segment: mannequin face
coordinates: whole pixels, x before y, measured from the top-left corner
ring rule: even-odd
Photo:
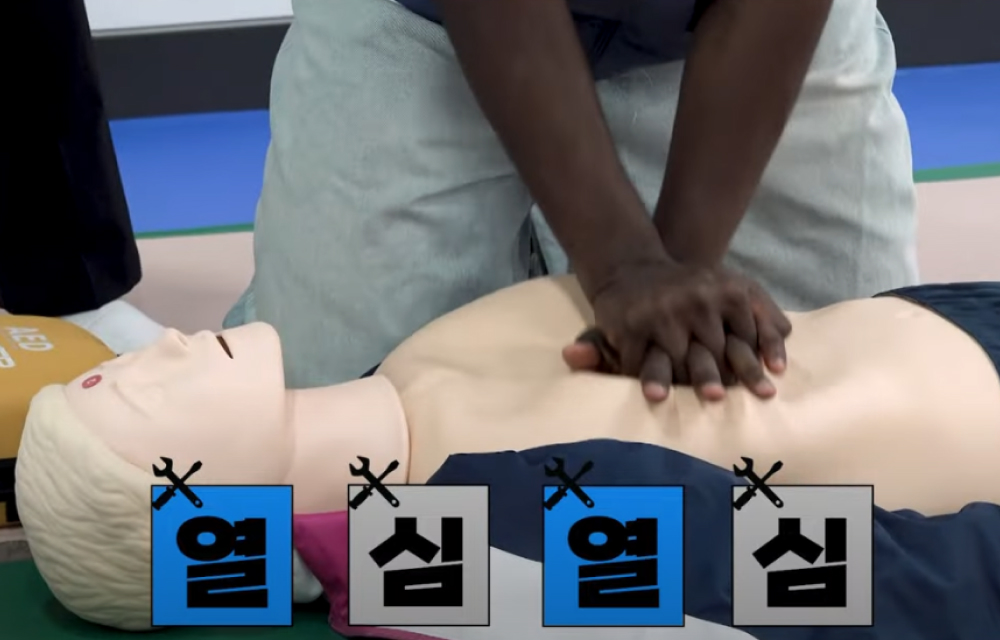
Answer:
[[[151,465],[162,466],[160,456],[174,459],[174,472],[181,475],[198,459],[204,466],[191,480],[191,484],[250,483],[278,483],[284,480],[293,440],[286,426],[286,407],[281,348],[273,328],[259,322],[216,335],[206,331],[188,337],[170,329],[157,344],[139,352],[124,355],[80,376],[66,387],[67,401],[84,423],[124,460],[151,472]]]

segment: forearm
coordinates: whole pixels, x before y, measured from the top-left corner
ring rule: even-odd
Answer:
[[[654,220],[667,252],[683,263],[716,264],[721,260],[747,209],[793,109],[827,19],[832,0],[717,0],[696,27],[693,47],[685,66],[665,176]]]
[[[603,116],[589,69],[565,0],[505,0],[501,1],[439,0],[437,4],[467,79],[484,112],[572,262],[585,290],[593,293],[624,256],[633,258],[649,254],[651,259],[665,255],[644,206],[621,165]]]

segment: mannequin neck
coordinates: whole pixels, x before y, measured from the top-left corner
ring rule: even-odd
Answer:
[[[294,510],[297,514],[339,511],[347,508],[347,484],[367,484],[364,478],[351,476],[349,465],[360,466],[358,456],[370,458],[372,472],[378,477],[392,460],[398,460],[400,466],[382,481],[387,484],[401,484],[407,482],[409,471],[409,431],[398,394],[386,378],[379,375],[330,387],[287,391],[287,406],[288,426],[295,443],[292,461],[286,482],[294,486]]]

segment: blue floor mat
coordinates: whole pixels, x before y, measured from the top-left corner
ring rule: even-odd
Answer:
[[[1000,63],[906,69],[898,70],[894,90],[907,117],[911,132],[915,171],[938,169],[1000,162]]]
[[[251,224],[262,182],[264,160],[269,138],[269,124],[266,110],[148,118],[116,121],[111,125],[123,179],[136,233],[175,232],[201,228]],[[991,64],[905,69],[898,72],[895,90],[911,126],[915,171],[1000,162],[1000,63]]]
[[[135,231],[139,233],[164,232],[252,223],[262,182],[265,157],[270,135],[267,111],[247,111],[148,118],[114,121],[111,126],[121,173]]]

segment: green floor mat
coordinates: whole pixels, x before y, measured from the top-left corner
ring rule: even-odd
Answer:
[[[150,637],[111,630],[86,623],[69,612],[56,601],[31,561],[0,563],[0,638],[7,640],[98,640]],[[156,633],[154,637],[168,640],[221,640],[225,639],[296,640],[343,640],[327,624],[327,608],[325,604],[309,610],[296,611],[293,628],[186,628],[168,629]]]

